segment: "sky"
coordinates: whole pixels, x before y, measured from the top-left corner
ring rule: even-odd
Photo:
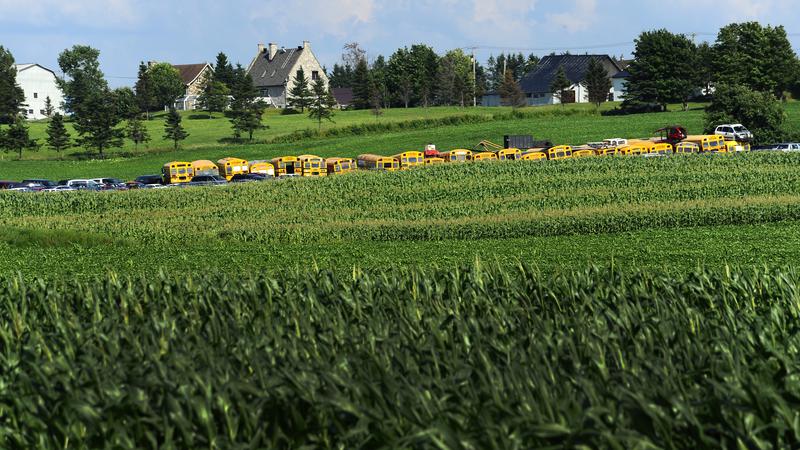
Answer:
[[[440,53],[457,48],[474,48],[479,60],[508,51],[545,55],[552,52],[591,53],[630,57],[635,39],[642,31],[664,28],[677,33],[695,34],[696,41],[713,41],[719,28],[729,23],[754,20],[767,24],[784,26],[796,51],[800,51],[800,11],[795,0],[221,0],[0,0],[0,45],[10,49],[18,63],[39,63],[59,73],[57,62],[59,52],[79,43],[99,48],[101,67],[113,87],[134,85],[139,61],[163,61],[179,64],[214,62],[218,52],[224,51],[232,62],[247,66],[256,53],[258,44],[274,42],[284,47],[299,46],[307,39],[321,63],[330,69],[340,59],[344,43],[359,42],[371,59],[380,54],[388,56],[397,48],[418,43],[428,44]]]

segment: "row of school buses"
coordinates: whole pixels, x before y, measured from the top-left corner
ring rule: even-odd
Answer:
[[[409,151],[390,156],[363,154],[355,158],[323,158],[315,155],[285,156],[267,160],[249,161],[231,157],[220,159],[215,163],[206,159],[189,162],[174,161],[165,164],[161,170],[164,184],[189,183],[194,177],[211,175],[222,177],[229,181],[236,175],[249,173],[277,177],[293,176],[314,177],[342,174],[360,169],[389,171],[404,170],[420,166],[456,162],[506,160],[517,160],[540,161],[602,156],[661,156],[675,154],[681,155],[703,153],[731,153],[751,150],[749,144],[723,140],[723,136],[711,135],[688,136],[675,144],[657,140],[637,139],[608,139],[602,142],[573,147],[564,144],[547,148],[534,148],[523,151],[515,148],[497,149],[493,151],[476,151],[465,149],[458,149],[447,151]]]

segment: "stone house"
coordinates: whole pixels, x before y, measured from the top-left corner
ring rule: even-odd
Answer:
[[[178,71],[186,89],[184,95],[175,101],[175,108],[178,110],[196,110],[197,99],[202,92],[206,78],[212,76],[214,70],[211,64],[207,63],[174,65],[172,66]]]
[[[298,70],[302,68],[310,84],[321,78],[327,86],[328,78],[323,68],[312,51],[310,42],[304,41],[302,46],[287,48],[279,48],[277,44],[271,43],[266,47],[262,44],[258,44],[258,52],[246,70],[252,77],[255,87],[260,91],[262,100],[269,105],[279,108],[285,108],[287,103],[287,94],[294,86],[294,79]]]
[[[17,83],[24,91],[25,99],[25,111],[27,119],[32,120],[38,120],[46,118],[45,107],[46,100],[49,96],[54,112],[65,113],[61,107],[63,100],[63,95],[56,82],[56,74],[51,70],[38,64],[17,64],[15,66],[17,73],[16,79]]]

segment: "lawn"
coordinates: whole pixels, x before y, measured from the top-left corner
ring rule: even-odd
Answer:
[[[0,164],[0,179],[47,178],[57,179],[94,177],[116,177],[131,179],[139,175],[158,173],[165,162],[176,160],[219,159],[228,155],[249,159],[269,159],[280,155],[310,153],[325,157],[335,156],[354,157],[362,153],[393,154],[412,149],[421,149],[427,144],[434,143],[439,149],[472,148],[484,138],[501,144],[505,134],[530,134],[539,139],[548,139],[556,143],[579,144],[611,137],[647,137],[656,129],[672,123],[680,123],[688,127],[690,132],[698,133],[702,131],[703,111],[697,104],[685,113],[673,106],[674,112],[625,116],[601,116],[589,105],[572,105],[567,107],[549,107],[524,109],[524,118],[507,117],[509,110],[494,108],[460,109],[456,108],[400,109],[387,110],[383,117],[376,119],[365,111],[345,111],[337,115],[337,123],[328,127],[342,127],[349,124],[401,122],[421,118],[432,119],[457,115],[501,115],[497,120],[437,127],[317,138],[310,138],[282,144],[219,144],[218,139],[227,135],[228,122],[224,119],[185,121],[193,127],[199,127],[200,132],[189,129],[197,141],[190,142],[177,151],[159,145],[136,155],[113,153],[105,160],[85,160],[68,157],[62,161],[49,151],[25,154],[21,162],[6,154],[8,161]],[[271,128],[262,132],[274,138],[310,126],[306,117],[273,115],[266,119]],[[155,119],[150,126],[161,127],[161,120]]]

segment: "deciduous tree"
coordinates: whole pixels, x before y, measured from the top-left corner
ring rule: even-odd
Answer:
[[[785,127],[786,115],[779,100],[770,92],[758,91],[746,86],[721,84],[716,86],[712,103],[706,108],[705,123],[706,132],[711,133],[719,125],[725,123],[742,123],[753,133],[755,145],[782,141],[788,136]]]
[[[176,100],[185,94],[185,87],[178,70],[168,63],[156,63],[148,69],[150,82],[152,87],[153,97],[157,108],[161,109],[173,107]]]

